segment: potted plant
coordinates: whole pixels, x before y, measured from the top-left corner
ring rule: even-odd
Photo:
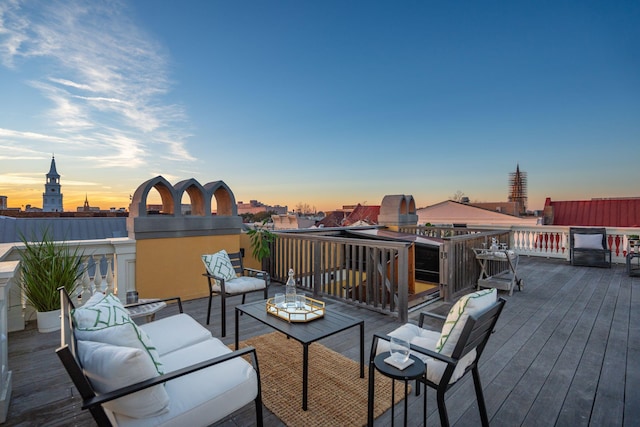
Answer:
[[[55,242],[51,237],[48,230],[45,230],[40,241],[28,241],[25,237],[21,236],[24,247],[21,252],[21,273],[18,283],[28,302],[36,311],[39,332],[50,332],[60,329],[60,295],[58,289],[63,286],[70,295],[74,293],[85,268],[81,259],[82,255],[77,247],[73,249],[63,242]]]
[[[640,239],[639,235],[633,234],[632,235],[628,235],[628,239],[629,249],[631,252],[639,250],[640,244]]]
[[[266,226],[268,219],[264,219],[261,224],[256,226],[247,232],[250,238],[252,249],[252,254],[261,264],[263,270],[268,271],[266,267],[266,261],[270,256],[271,243],[275,241],[277,237],[277,234],[271,232]]]

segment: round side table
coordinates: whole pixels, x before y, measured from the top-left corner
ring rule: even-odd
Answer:
[[[374,360],[373,365],[369,367],[368,413],[368,426],[373,426],[373,415],[375,388],[374,375],[376,371],[392,379],[391,416],[391,426],[394,427],[394,422],[395,380],[399,380],[404,381],[405,390],[404,407],[404,426],[407,426],[407,408],[408,382],[412,380],[423,379],[426,374],[426,367],[423,361],[414,355],[409,356],[415,362],[403,370],[399,369],[383,361],[391,355],[387,351],[376,356]],[[426,389],[423,395],[423,425],[426,425]]]

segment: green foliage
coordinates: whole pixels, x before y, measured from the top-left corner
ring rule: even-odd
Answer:
[[[257,226],[247,232],[250,238],[252,249],[252,256],[261,262],[265,258],[270,257],[270,244],[276,240],[277,236],[266,228],[267,218],[265,218],[260,226]]]
[[[75,291],[78,285],[78,280],[83,274],[85,269],[81,259],[82,255],[77,247],[73,250],[67,244],[54,242],[46,229],[41,240],[34,242],[29,242],[24,236],[20,236],[25,247],[22,251],[21,264],[21,275],[18,283],[31,305],[39,312],[53,311],[60,308],[60,297],[58,288],[64,287],[70,295]]]

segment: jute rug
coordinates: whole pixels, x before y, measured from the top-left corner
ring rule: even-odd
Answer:
[[[262,386],[262,396],[264,405],[270,410],[285,424],[292,427],[303,426],[364,426],[367,422],[368,366],[365,365],[365,378],[359,378],[359,362],[354,361],[318,343],[310,344],[309,352],[308,411],[302,411],[302,345],[278,332],[268,334],[248,339],[240,343],[240,348],[250,345],[256,348]],[[377,372],[375,376],[375,399],[374,416],[377,417],[390,408],[392,380]],[[396,404],[404,397],[404,384],[397,380],[395,395]],[[366,349],[365,362],[369,356]]]

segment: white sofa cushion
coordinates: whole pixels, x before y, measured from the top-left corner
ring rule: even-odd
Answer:
[[[470,293],[460,298],[454,305],[449,312],[442,329],[440,337],[435,347],[437,351],[447,356],[451,356],[469,316],[474,315],[491,306],[497,301],[497,290],[492,288]]]
[[[201,256],[203,262],[207,271],[210,275],[219,277],[229,281],[236,277],[236,272],[226,251],[222,250],[213,254],[206,254]]]
[[[145,331],[150,338],[164,362],[164,356],[169,353],[182,348],[210,339],[212,336],[211,332],[188,315],[184,313],[160,319],[138,326]]]
[[[78,340],[84,340],[100,342],[118,346],[138,348],[146,352],[155,365],[158,374],[164,373],[159,354],[145,331],[139,328],[131,318],[129,314],[117,297],[111,294],[106,295],[96,294],[85,305],[72,310],[72,316],[75,327],[73,332]]]
[[[602,244],[603,234],[574,234],[574,248],[579,249],[595,249],[600,250],[604,249]]]
[[[149,425],[166,426],[205,426],[222,418],[253,401],[257,395],[257,375],[252,366],[242,358],[236,358],[227,362],[213,366],[165,383],[165,388],[170,398],[168,412],[151,419],[136,419],[118,414],[113,414],[119,426],[136,427]],[[171,352],[163,358],[168,372],[227,353],[232,351],[215,337],[205,341]]]
[[[225,281],[225,289],[226,293],[233,294],[249,292],[266,288],[266,283],[264,278],[260,278],[248,276],[240,276],[231,280]],[[213,290],[216,292],[221,292],[221,289],[217,281],[213,286]]]
[[[125,347],[90,341],[77,340],[78,356],[86,375],[97,393],[102,394],[158,376],[158,374],[152,361],[144,351],[137,348]],[[158,385],[103,404],[105,408],[114,412],[136,418],[156,416],[168,411],[169,397],[163,385]]]
[[[401,326],[387,335],[391,336],[401,338],[417,346],[436,352],[435,348],[441,332],[427,330],[419,327],[416,325],[407,323]],[[421,353],[411,350],[411,353],[422,360],[427,365],[427,377],[431,382],[439,384],[447,365],[443,362]],[[453,383],[459,379],[463,374],[465,370],[475,359],[476,355],[476,351],[472,350],[460,360],[449,382]],[[377,354],[382,352],[389,351],[389,342],[384,340],[378,340]]]

